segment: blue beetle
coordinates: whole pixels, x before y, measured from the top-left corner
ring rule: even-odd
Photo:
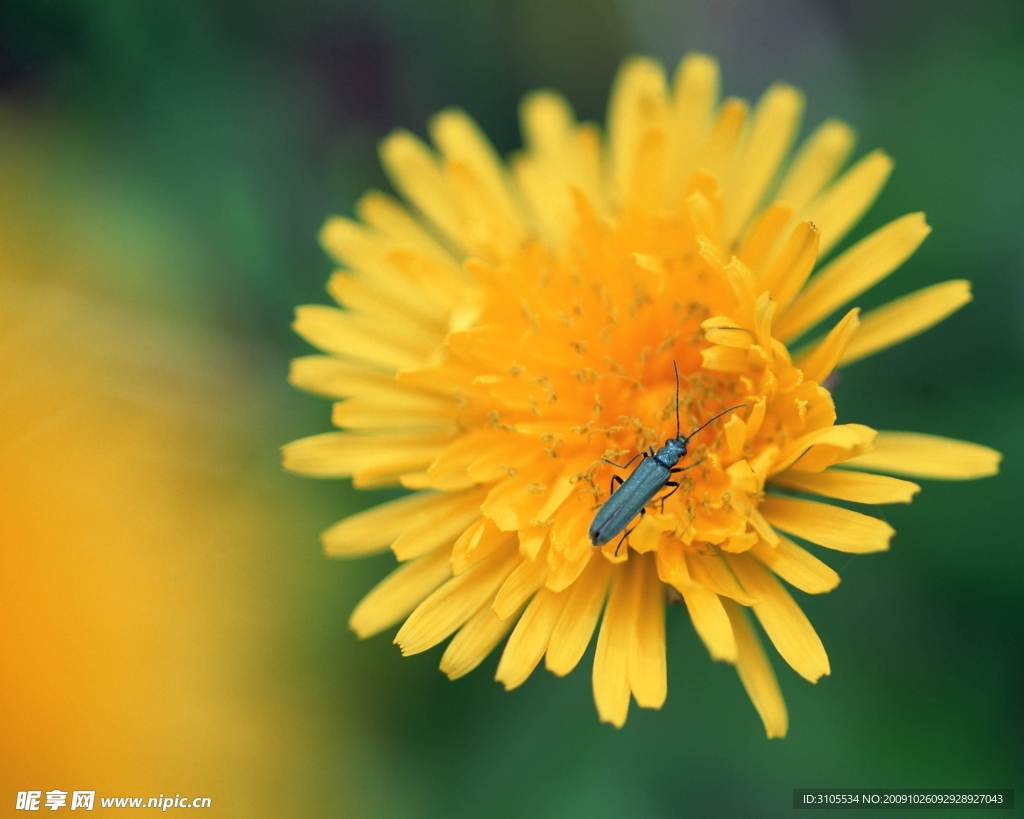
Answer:
[[[687,453],[687,447],[692,438],[717,419],[735,410],[742,408],[747,404],[737,405],[717,414],[687,436],[680,435],[679,406],[679,379],[677,366],[673,361],[676,378],[676,410],[677,432],[675,438],[669,438],[656,453],[652,446],[647,453],[639,452],[624,465],[605,460],[605,462],[622,469],[628,468],[639,456],[642,461],[625,481],[619,476],[612,476],[610,496],[597,512],[589,530],[589,537],[595,547],[601,547],[625,529],[615,553],[632,530],[625,527],[639,514],[643,518],[646,507],[662,488],[669,486],[674,488],[663,497],[662,502],[679,488],[679,483],[670,479],[671,475],[684,469],[675,466]],[[700,464],[699,460],[686,469]],[[619,489],[615,489],[618,480]]]

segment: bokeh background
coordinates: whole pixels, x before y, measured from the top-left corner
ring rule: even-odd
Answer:
[[[664,0],[378,0],[372,2],[193,0],[125,4],[117,0],[2,0],[0,24],[0,814],[13,813],[16,790],[95,789],[102,795],[210,795],[215,816],[380,817],[790,815],[794,787],[1013,787],[1024,797],[1024,547],[1024,430],[1024,4],[1017,2],[737,0],[698,4]],[[385,635],[360,644],[345,625],[354,603],[388,570],[389,556],[345,563],[322,557],[317,534],[338,518],[387,496],[282,474],[277,447],[328,428],[329,404],[286,386],[287,359],[310,351],[289,329],[293,305],[324,301],[330,265],[314,238],[328,213],[348,214],[364,188],[387,185],[376,159],[375,143],[399,124],[423,134],[429,114],[451,104],[470,110],[503,153],[517,148],[516,101],[535,86],[561,88],[584,118],[602,120],[608,87],[622,57],[646,52],[673,66],[691,48],[720,58],[726,92],[754,99],[778,77],[808,92],[805,132],[830,115],[842,116],[860,131],[859,151],[883,146],[897,159],[895,175],[853,239],[910,210],[925,210],[935,232],[908,264],[861,301],[864,307],[944,278],[972,278],[976,300],[938,328],[845,372],[836,397],[842,419],[976,440],[1006,454],[1000,477],[966,484],[929,483],[913,505],[884,510],[898,534],[886,555],[831,557],[844,582],[832,595],[800,599],[831,653],[832,675],[811,687],[774,658],[792,718],[788,738],[769,742],[731,667],[710,663],[682,610],[669,611],[669,701],[659,713],[635,709],[620,732],[598,722],[590,694],[590,656],[564,681],[541,671],[510,695],[492,681],[496,658],[454,684],[437,671],[440,649],[404,660]]]

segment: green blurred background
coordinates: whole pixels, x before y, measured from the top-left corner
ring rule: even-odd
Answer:
[[[1024,3],[738,0],[693,4],[661,0],[445,0],[413,2],[8,0],[0,5],[0,276],[9,361],[52,347],[30,370],[51,380],[21,421],[32,441],[52,441],[53,474],[35,483],[21,537],[4,537],[3,750],[0,803],[7,810],[17,790],[103,786],[106,793],[211,795],[216,816],[788,816],[794,787],[1013,787],[1024,797],[1024,549],[1021,544],[1024,433]],[[844,582],[829,596],[800,599],[830,653],[833,674],[812,687],[773,657],[790,712],[789,737],[769,742],[731,667],[711,663],[681,609],[668,612],[669,699],[659,713],[634,709],[621,732],[598,722],[590,690],[590,656],[564,681],[541,671],[510,695],[493,682],[496,657],[454,684],[437,671],[440,649],[405,660],[385,635],[360,644],[345,625],[354,603],[389,569],[390,557],[340,563],[322,557],[316,536],[332,522],[387,495],[282,474],[276,447],[329,427],[329,404],[286,386],[287,359],[310,351],[289,329],[294,305],[322,301],[331,266],[314,239],[327,214],[347,214],[366,187],[386,187],[374,146],[394,126],[423,133],[430,113],[452,104],[470,111],[504,154],[518,147],[517,101],[525,91],[546,85],[564,91],[581,117],[602,120],[609,85],[623,56],[645,52],[669,65],[694,48],[720,58],[724,92],[754,99],[776,78],[807,91],[806,129],[837,115],[859,130],[859,152],[882,146],[898,163],[889,185],[851,241],[905,212],[924,209],[935,232],[908,264],[860,302],[864,308],[945,278],[971,278],[976,300],[938,328],[845,372],[836,396],[841,420],[975,440],[1005,453],[1000,477],[966,484],[929,483],[911,506],[883,510],[898,533],[888,554],[830,557]],[[160,476],[134,503],[112,491],[80,494],[97,477],[86,464],[55,492],[63,457],[87,437],[119,487]],[[43,567],[32,519],[61,517],[67,503],[93,514],[88,523],[52,530],[59,558]],[[38,626],[84,570],[89,589],[48,626]],[[8,366],[0,413],[8,413],[36,376],[12,383]],[[43,451],[2,475],[8,499]],[[75,665],[46,654],[57,645],[87,647]],[[98,382],[104,397],[79,410]]]

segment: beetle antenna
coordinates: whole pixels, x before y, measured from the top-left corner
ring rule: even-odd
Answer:
[[[675,374],[675,383],[676,387],[675,394],[675,410],[677,425],[677,433],[676,438],[680,438],[680,432],[679,399],[679,378],[677,362],[673,358],[673,363]]]
[[[714,416],[687,436],[686,435],[684,441],[688,441],[691,439],[702,430],[719,418],[735,410],[746,407],[746,404],[741,404],[729,408]]]

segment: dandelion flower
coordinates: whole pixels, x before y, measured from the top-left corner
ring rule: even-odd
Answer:
[[[505,164],[475,123],[461,110],[441,111],[430,123],[431,146],[403,130],[383,140],[380,156],[400,199],[370,191],[357,204],[358,219],[330,218],[320,240],[341,266],[327,286],[340,307],[300,306],[294,329],[323,353],[294,360],[290,377],[295,386],[335,399],[332,431],[286,445],[284,466],[303,475],[351,479],[357,488],[404,486],[410,494],[343,519],[322,535],[327,555],[351,557],[392,550],[400,565],[358,604],[349,624],[363,638],[402,623],[394,641],[407,656],[448,641],[439,666],[453,680],[471,671],[505,639],[496,677],[508,690],[524,683],[541,661],[557,676],[574,670],[597,631],[592,679],[599,718],[623,726],[632,696],[640,707],[659,708],[667,697],[665,602],[681,601],[712,658],[733,664],[770,737],[786,734],[788,714],[755,621],[784,660],[811,683],[831,670],[822,641],[782,581],[809,595],[831,591],[840,580],[814,547],[858,554],[887,550],[893,531],[883,520],[833,501],[865,505],[909,502],[920,487],[906,478],[967,479],[995,474],[1001,456],[987,447],[918,433],[884,432],[837,420],[828,375],[927,329],[971,300],[968,281],[934,284],[862,316],[849,302],[901,266],[930,232],[922,213],[903,215],[832,258],[828,257],[875,200],[893,168],[889,156],[875,150],[844,169],[855,140],[847,124],[826,120],[788,158],[800,124],[804,97],[788,84],[773,84],[753,108],[738,98],[719,99],[716,61],[694,53],[682,60],[671,84],[656,62],[636,58],[623,65],[612,90],[606,131],[576,120],[567,101],[552,91],[533,92],[520,105],[525,147]],[[621,543],[592,546],[587,530],[610,491],[611,460],[625,461],[676,435],[676,366],[682,430],[694,430],[715,414],[743,404],[694,435],[673,495],[655,500]]]

